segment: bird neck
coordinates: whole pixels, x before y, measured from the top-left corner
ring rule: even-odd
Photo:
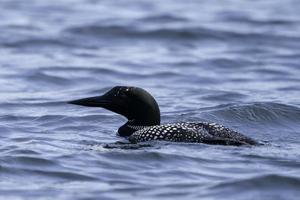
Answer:
[[[123,137],[126,137],[132,135],[134,132],[149,126],[160,125],[160,118],[156,120],[156,121],[152,119],[153,120],[148,121],[134,120],[136,119],[129,120],[122,126],[118,129],[118,134]]]

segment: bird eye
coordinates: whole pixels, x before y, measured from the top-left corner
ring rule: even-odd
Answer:
[[[130,89],[128,88],[127,87],[124,91],[125,94],[129,94]]]
[[[119,88],[114,95],[115,97],[119,97],[123,98],[128,96],[130,93],[130,88]]]

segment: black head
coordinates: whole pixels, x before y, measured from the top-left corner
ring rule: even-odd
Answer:
[[[109,110],[124,116],[129,120],[127,123],[128,124],[136,126],[145,126],[160,125],[160,111],[157,103],[153,97],[149,93],[143,89],[136,87],[116,86],[101,96],[91,97],[77,100],[68,102],[69,103],[83,106],[96,107],[101,107]],[[119,130],[120,135],[122,135],[122,129],[126,129],[123,125]],[[124,134],[123,135],[129,135],[133,132]]]

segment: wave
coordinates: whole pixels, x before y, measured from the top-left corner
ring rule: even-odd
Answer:
[[[36,84],[40,83],[39,87],[40,86],[42,86],[42,83],[46,83],[48,88],[50,86],[48,84],[62,86],[60,85],[67,85],[71,83],[69,79],[59,76],[47,74],[43,72],[39,71],[35,71],[34,73],[28,74],[24,76],[24,73],[22,77],[28,79],[28,82],[32,82],[33,80]]]
[[[67,66],[69,67],[61,66],[51,66],[40,69],[41,76],[52,76],[61,78],[66,79],[70,81],[77,80],[73,82],[80,82],[79,78],[80,79],[84,79],[82,78],[87,77],[92,80],[93,76],[95,80],[98,80],[97,77],[107,78],[104,76],[127,78],[172,78],[187,77],[187,75],[174,71],[160,70],[162,69],[154,70],[124,70],[124,68],[119,67],[107,68],[96,66]],[[69,75],[71,73],[81,75],[77,78],[75,74],[72,80],[71,78],[70,80]],[[34,75],[39,79],[39,73]]]
[[[211,187],[209,189],[215,194],[225,197],[225,198],[230,196],[239,199],[243,196],[243,199],[253,199],[251,198],[245,198],[247,193],[253,197],[254,194],[257,193],[261,196],[267,195],[268,196],[280,196],[284,199],[296,199],[295,197],[299,195],[300,179],[299,177],[283,175],[279,174],[268,174],[266,175],[261,175],[259,176],[235,180],[223,181],[220,183],[215,184]]]
[[[286,122],[290,122],[299,123],[300,121],[300,108],[290,105],[276,103],[268,102],[259,102],[255,103],[240,105],[225,105],[213,108],[208,113],[224,119],[233,119],[237,121],[258,122],[277,124],[277,123],[281,124]]]
[[[234,42],[235,41],[241,41],[245,42],[245,40],[251,41],[255,41],[262,40],[265,42],[271,41],[270,42],[278,41],[285,42],[294,42],[300,39],[296,36],[276,35],[272,35],[264,33],[252,32],[244,32],[216,29],[194,26],[196,27],[182,27],[182,26],[171,28],[163,27],[158,27],[150,29],[141,29],[141,28],[129,25],[109,25],[89,24],[91,25],[86,25],[70,27],[65,29],[62,33],[70,33],[75,35],[86,36],[91,36],[99,38],[115,38],[119,39],[123,38],[132,39],[147,39],[180,40],[219,40],[230,39]]]
[[[167,38],[171,39],[198,38],[197,34],[192,31],[178,30],[165,30],[161,29],[159,30],[145,31],[136,29],[132,27],[120,26],[117,25],[113,26],[90,25],[88,26],[84,26],[72,27],[65,30],[65,31],[73,34],[84,35],[94,36],[101,37],[117,37],[121,38],[121,37],[137,39],[137,38],[144,39],[149,39],[153,38],[154,39],[163,38],[167,39]]]
[[[75,44],[77,43],[72,43],[67,40],[64,40],[62,37],[61,39],[57,38],[31,38],[29,39],[24,39],[16,41],[8,42],[2,42],[1,45],[12,48],[22,48],[29,47],[27,48],[42,47],[50,48],[57,47],[78,47],[80,46]]]
[[[189,20],[186,18],[181,16],[177,16],[169,14],[165,14],[161,15],[151,15],[140,19],[138,20],[142,22],[159,23],[164,23],[181,22],[186,22]]]
[[[299,20],[288,19],[279,19],[281,18],[275,19],[271,18],[267,19],[255,19],[254,17],[238,15],[232,15],[234,14],[230,12],[228,13],[227,13],[224,12],[220,13],[220,18],[222,21],[229,22],[234,22],[243,23],[256,26],[291,26],[299,24]]]

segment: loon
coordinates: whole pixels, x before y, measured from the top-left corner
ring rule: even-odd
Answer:
[[[158,105],[153,96],[143,89],[138,87],[116,86],[101,96],[97,96],[70,101],[67,103],[78,105],[92,107],[101,107],[126,117],[128,120],[125,124],[118,129],[118,134],[124,137],[128,137],[129,142],[136,143],[154,140],[161,140],[175,142],[197,143],[201,143],[223,145],[232,145],[236,146],[243,145],[253,145],[258,144],[256,141],[242,134],[221,125],[215,123],[203,122],[184,122],[160,125],[160,110]]]

